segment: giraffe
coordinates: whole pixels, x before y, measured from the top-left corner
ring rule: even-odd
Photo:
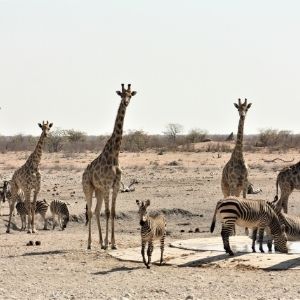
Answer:
[[[239,120],[237,138],[235,147],[233,151],[230,159],[225,166],[223,170],[222,175],[221,186],[224,197],[233,196],[239,197],[243,190],[243,198],[247,198],[246,197],[248,186],[248,168],[243,156],[243,137],[244,123],[247,111],[251,107],[251,103],[248,104],[246,98],[243,104],[240,99],[238,99],[238,103],[233,103],[238,110],[240,118]]]
[[[99,237],[99,242],[102,249],[108,249],[108,232],[109,220],[111,217],[111,248],[116,249],[114,229],[114,225],[116,202],[117,196],[120,188],[121,174],[121,170],[119,166],[119,155],[123,131],[123,126],[126,109],[130,102],[132,96],[136,95],[136,91],[131,91],[131,84],[128,84],[128,89],[124,88],[124,84],[122,84],[122,91],[115,92],[122,98],[119,106],[112,135],[107,141],[101,154],[87,166],[83,174],[82,179],[83,192],[84,192],[87,205],[87,212],[89,229],[88,240],[88,249],[91,249],[91,230],[92,208],[92,199],[94,191],[97,202],[95,209],[95,213],[98,227]],[[106,226],[106,233],[104,243],[103,243],[100,220],[100,213],[103,201],[103,199],[105,204]],[[109,206],[110,190],[112,190],[111,213]]]
[[[53,123],[45,122],[41,123],[43,124],[38,123],[38,126],[42,129],[42,133],[34,150],[28,158],[24,165],[15,171],[12,177],[11,182],[11,200],[9,204],[10,211],[8,224],[6,233],[10,233],[10,227],[12,214],[16,200],[18,196],[18,193],[21,189],[24,193],[25,199],[25,205],[28,212],[28,233],[36,232],[34,221],[34,212],[31,217],[31,211],[35,212],[36,202],[37,196],[40,190],[41,182],[41,175],[39,171],[39,165],[41,160],[43,147],[45,139],[46,138]],[[33,191],[33,202],[32,211],[30,208],[30,199],[32,189]]]
[[[274,199],[275,203],[278,199],[278,186],[280,187],[281,193],[280,198],[277,204],[280,209],[283,208],[285,214],[286,213],[288,212],[288,200],[289,196],[295,188],[296,189],[300,190],[300,160],[299,162],[295,164],[285,168],[279,172],[276,182],[276,195]]]

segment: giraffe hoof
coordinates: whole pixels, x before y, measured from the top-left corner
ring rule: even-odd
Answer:
[[[102,245],[101,248],[102,249],[106,250],[108,248],[107,245]]]

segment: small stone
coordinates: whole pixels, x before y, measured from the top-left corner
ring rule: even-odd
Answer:
[[[183,229],[180,230],[181,234],[182,233],[186,231]]]
[[[200,229],[199,228],[195,228],[195,233],[199,233],[200,231]]]
[[[193,295],[190,295],[185,298],[186,300],[190,300],[194,299]]]

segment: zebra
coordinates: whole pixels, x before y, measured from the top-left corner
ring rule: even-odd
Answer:
[[[282,227],[276,212],[263,200],[254,200],[240,199],[233,197],[228,197],[217,202],[210,230],[211,234],[214,230],[217,216],[221,220],[222,226],[221,234],[225,251],[231,256],[235,255],[230,248],[229,237],[234,232],[235,224],[243,227],[252,228],[258,228],[260,231],[267,226],[270,228],[270,232],[274,239],[275,249],[280,252],[286,253],[288,252],[287,245],[287,239],[284,230],[284,224]],[[260,249],[262,249],[262,238],[260,241]],[[255,248],[251,248],[255,253]]]
[[[4,180],[3,183],[3,201],[4,203],[7,198],[9,205],[10,206],[14,206],[14,204],[15,202],[12,201],[11,189],[11,185],[10,181]],[[18,203],[20,202],[24,202],[25,200],[25,196],[23,191],[21,190],[19,190],[17,194],[16,202]],[[13,207],[12,210],[12,215],[15,216],[15,207]]]
[[[55,217],[57,214],[58,218],[58,222],[62,230],[64,230],[67,226],[68,221],[69,223],[69,211],[67,207],[66,203],[63,202],[58,200],[53,200],[50,204],[50,210],[52,214],[53,220],[53,227],[52,229],[54,230],[56,223]]]
[[[146,208],[150,205],[150,200],[143,201],[135,200],[139,208],[138,212],[140,217],[141,235],[141,251],[143,262],[148,269],[150,269],[151,263],[151,258],[153,250],[153,241],[158,238],[160,241],[161,256],[160,259],[160,265],[162,265],[163,261],[164,246],[164,242],[166,234],[166,223],[165,216],[161,213],[153,213],[149,215]],[[146,261],[145,256],[145,246],[148,241],[147,257],[148,255],[148,262]]]
[[[0,187],[0,216],[2,216],[2,203],[5,203],[6,199],[4,189],[3,191],[3,187]]]
[[[298,216],[287,214],[281,211],[280,207],[277,205],[271,202],[267,202],[267,203],[276,213],[278,217],[281,224],[284,225],[287,238],[288,241],[299,241],[300,239],[300,217]],[[269,251],[272,251],[272,239],[268,239],[267,243]],[[263,235],[263,231],[261,234]]]
[[[46,213],[48,209],[49,204],[47,203],[45,199],[44,200],[36,202],[35,214],[40,214],[43,219],[44,223],[44,227],[43,230],[47,230],[47,226]],[[20,216],[22,224],[21,230],[25,230],[26,228],[26,215],[28,215],[28,212],[25,205],[25,202],[19,202],[16,204],[16,208],[17,212]],[[31,201],[30,206],[31,204],[31,210],[33,210],[33,204]]]

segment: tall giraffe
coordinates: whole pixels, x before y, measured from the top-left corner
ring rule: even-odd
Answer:
[[[34,213],[32,214],[35,210],[37,196],[40,190],[41,182],[41,175],[39,171],[39,165],[41,160],[44,142],[53,124],[54,123],[44,122],[44,120],[42,124],[38,124],[42,131],[41,135],[36,146],[34,150],[28,158],[24,165],[15,171],[12,177],[11,182],[11,200],[9,205],[10,209],[9,220],[7,230],[6,232],[9,233],[11,220],[12,215],[19,190],[21,190],[24,192],[26,209],[28,212],[28,233],[31,233],[31,226],[33,234],[36,232],[34,220]],[[33,191],[33,206],[31,211],[30,207],[30,199],[32,189]]]
[[[121,170],[119,166],[119,155],[123,131],[123,126],[126,109],[130,102],[132,96],[136,95],[136,91],[131,91],[131,86],[129,83],[127,89],[124,88],[124,84],[122,84],[122,91],[115,92],[121,97],[121,101],[119,107],[112,135],[107,142],[101,154],[89,164],[83,174],[82,179],[83,190],[87,204],[87,209],[89,229],[88,242],[88,249],[91,249],[91,230],[92,208],[92,199],[94,191],[97,202],[95,212],[99,234],[99,241],[102,249],[107,249],[108,245],[108,224],[111,216],[111,248],[116,249],[114,229],[114,225],[116,201],[120,186],[121,176]],[[100,213],[103,199],[105,203],[106,225],[106,234],[104,244],[103,243],[100,220]],[[111,213],[109,206],[109,198],[111,188],[112,190],[112,194]]]
[[[230,159],[225,166],[223,170],[222,175],[221,186],[224,197],[233,196],[239,197],[243,190],[243,198],[246,198],[247,191],[248,185],[248,168],[243,156],[243,139],[244,123],[247,111],[251,107],[251,103],[247,104],[247,100],[246,98],[243,104],[240,99],[238,99],[238,103],[233,103],[238,110],[240,118],[239,120],[237,138],[235,147],[233,151]]]
[[[300,160],[299,162],[295,164],[285,168],[278,173],[276,184],[276,194],[274,202],[278,200],[278,185],[280,188],[281,192],[280,199],[277,205],[280,209],[283,208],[285,214],[288,210],[288,200],[289,196],[295,188],[296,189],[300,190]]]

